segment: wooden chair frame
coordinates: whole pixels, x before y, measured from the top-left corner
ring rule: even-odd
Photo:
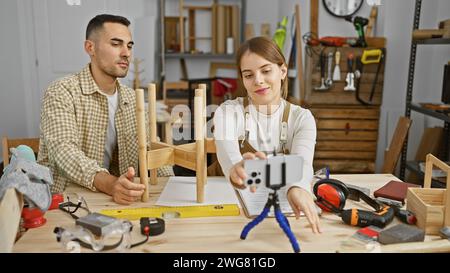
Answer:
[[[147,151],[147,143],[145,124],[144,89],[136,89],[136,105],[137,125],[139,149],[139,167],[140,183],[146,185],[146,192],[144,192],[142,199],[144,202],[148,200],[148,170],[150,170],[150,185],[157,185],[157,168],[167,165],[178,165],[188,169],[196,171],[196,182],[197,192],[196,199],[198,203],[204,203],[204,187],[206,184],[207,171],[206,164],[206,153],[216,153],[215,145],[213,139],[205,139],[206,116],[206,84],[200,84],[198,89],[195,90],[194,104],[195,142],[181,145],[173,145],[166,143],[157,141],[156,130],[156,88],[155,84],[149,84],[148,110],[150,129],[150,149]]]

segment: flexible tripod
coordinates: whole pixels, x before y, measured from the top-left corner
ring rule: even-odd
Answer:
[[[286,173],[285,163],[282,163],[282,183],[277,185],[270,185],[270,165],[266,165],[266,171],[267,169],[266,178],[266,187],[270,188],[274,191],[269,194],[268,199],[266,204],[262,212],[258,216],[245,226],[241,234],[240,238],[245,240],[247,236],[251,229],[264,220],[268,215],[272,206],[274,207],[275,216],[277,221],[282,229],[289,239],[295,253],[300,252],[300,248],[296,238],[291,230],[288,220],[282,212],[280,206],[277,190],[286,185]]]

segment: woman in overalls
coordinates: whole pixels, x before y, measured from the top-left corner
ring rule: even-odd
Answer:
[[[243,159],[266,159],[266,154],[272,153],[297,154],[303,157],[303,176],[302,180],[294,184],[288,184],[287,198],[298,220],[301,211],[305,214],[311,226],[314,233],[320,233],[319,219],[311,191],[311,182],[313,178],[313,169],[312,164],[316,139],[316,126],[314,118],[309,110],[291,104],[285,100],[287,95],[287,67],[285,59],[278,46],[270,39],[263,37],[255,37],[242,44],[237,53],[237,66],[239,79],[247,91],[247,97],[225,101],[216,111],[214,117],[214,135],[219,165],[208,167],[208,175],[224,175],[237,188],[244,189],[246,176],[243,164]]]

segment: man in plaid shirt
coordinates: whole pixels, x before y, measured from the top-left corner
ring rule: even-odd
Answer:
[[[129,204],[140,199],[145,189],[144,185],[132,182],[138,167],[138,152],[135,95],[134,90],[121,84],[117,79],[127,76],[133,43],[130,31],[128,27],[130,23],[125,17],[103,14],[95,17],[89,22],[86,32],[85,51],[89,54],[91,61],[82,71],[54,82],[47,89],[43,100],[40,129],[40,147],[38,157],[38,162],[49,167],[53,174],[54,184],[51,192],[63,192],[69,182],[79,184],[92,190],[104,192],[112,196],[114,201],[121,204]],[[158,169],[158,176],[168,176],[173,175],[172,167],[168,166]]]

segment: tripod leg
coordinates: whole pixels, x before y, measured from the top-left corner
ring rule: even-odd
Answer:
[[[266,218],[270,210],[270,207],[265,207],[261,214],[259,215],[244,227],[243,232],[242,230],[240,238],[244,240],[245,240],[247,236],[251,229],[261,222],[265,218]]]
[[[300,248],[296,238],[294,234],[292,232],[290,228],[289,223],[286,217],[282,214],[281,210],[277,209],[275,211],[275,215],[278,222],[280,226],[289,239],[293,248],[295,253],[296,253],[300,252]]]

